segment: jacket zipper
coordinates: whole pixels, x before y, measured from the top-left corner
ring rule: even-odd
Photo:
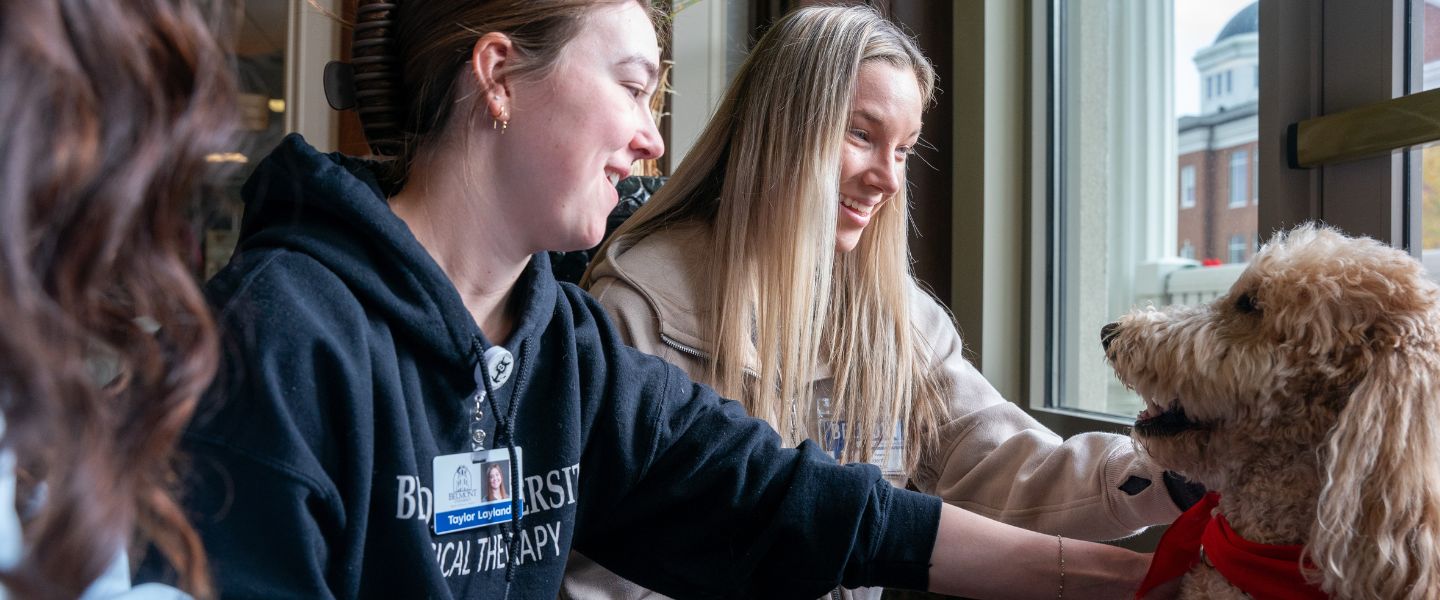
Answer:
[[[708,361],[712,358],[710,354],[677,341],[664,333],[659,333],[662,343],[678,351],[704,361]],[[743,370],[749,377],[758,378],[758,373],[749,367],[745,367]]]
[[[709,354],[697,349],[678,342],[664,333],[660,333],[660,337],[663,342],[675,349],[692,356],[707,361],[711,358]]]

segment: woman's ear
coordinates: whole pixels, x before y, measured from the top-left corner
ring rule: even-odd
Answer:
[[[484,103],[491,118],[497,120],[508,119],[511,98],[509,68],[509,62],[514,56],[515,49],[510,38],[503,33],[491,32],[481,36],[474,44],[470,63],[471,74],[476,78],[477,87],[484,96]]]

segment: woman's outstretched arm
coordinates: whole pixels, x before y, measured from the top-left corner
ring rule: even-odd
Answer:
[[[1149,556],[1113,546],[1056,537],[1013,527],[947,504],[942,507],[938,534],[932,554],[929,583],[930,591],[975,598],[1127,598],[1133,596],[1149,564]]]

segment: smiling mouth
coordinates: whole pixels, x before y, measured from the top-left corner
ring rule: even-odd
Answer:
[[[1178,398],[1171,402],[1169,408],[1163,408],[1147,399],[1145,400],[1146,409],[1139,414],[1133,427],[1134,431],[1144,436],[1153,437],[1164,437],[1173,436],[1188,431],[1206,429],[1203,425],[1188,418],[1183,408],[1179,405]]]
[[[841,196],[840,201],[844,206],[858,213],[863,216],[869,216],[875,206],[867,206],[851,200],[845,196]]]

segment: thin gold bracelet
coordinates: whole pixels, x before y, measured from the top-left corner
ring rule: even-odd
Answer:
[[[1063,549],[1063,536],[1057,535],[1058,557],[1059,571],[1059,586],[1057,594],[1057,599],[1063,599],[1065,577],[1065,565]]]

